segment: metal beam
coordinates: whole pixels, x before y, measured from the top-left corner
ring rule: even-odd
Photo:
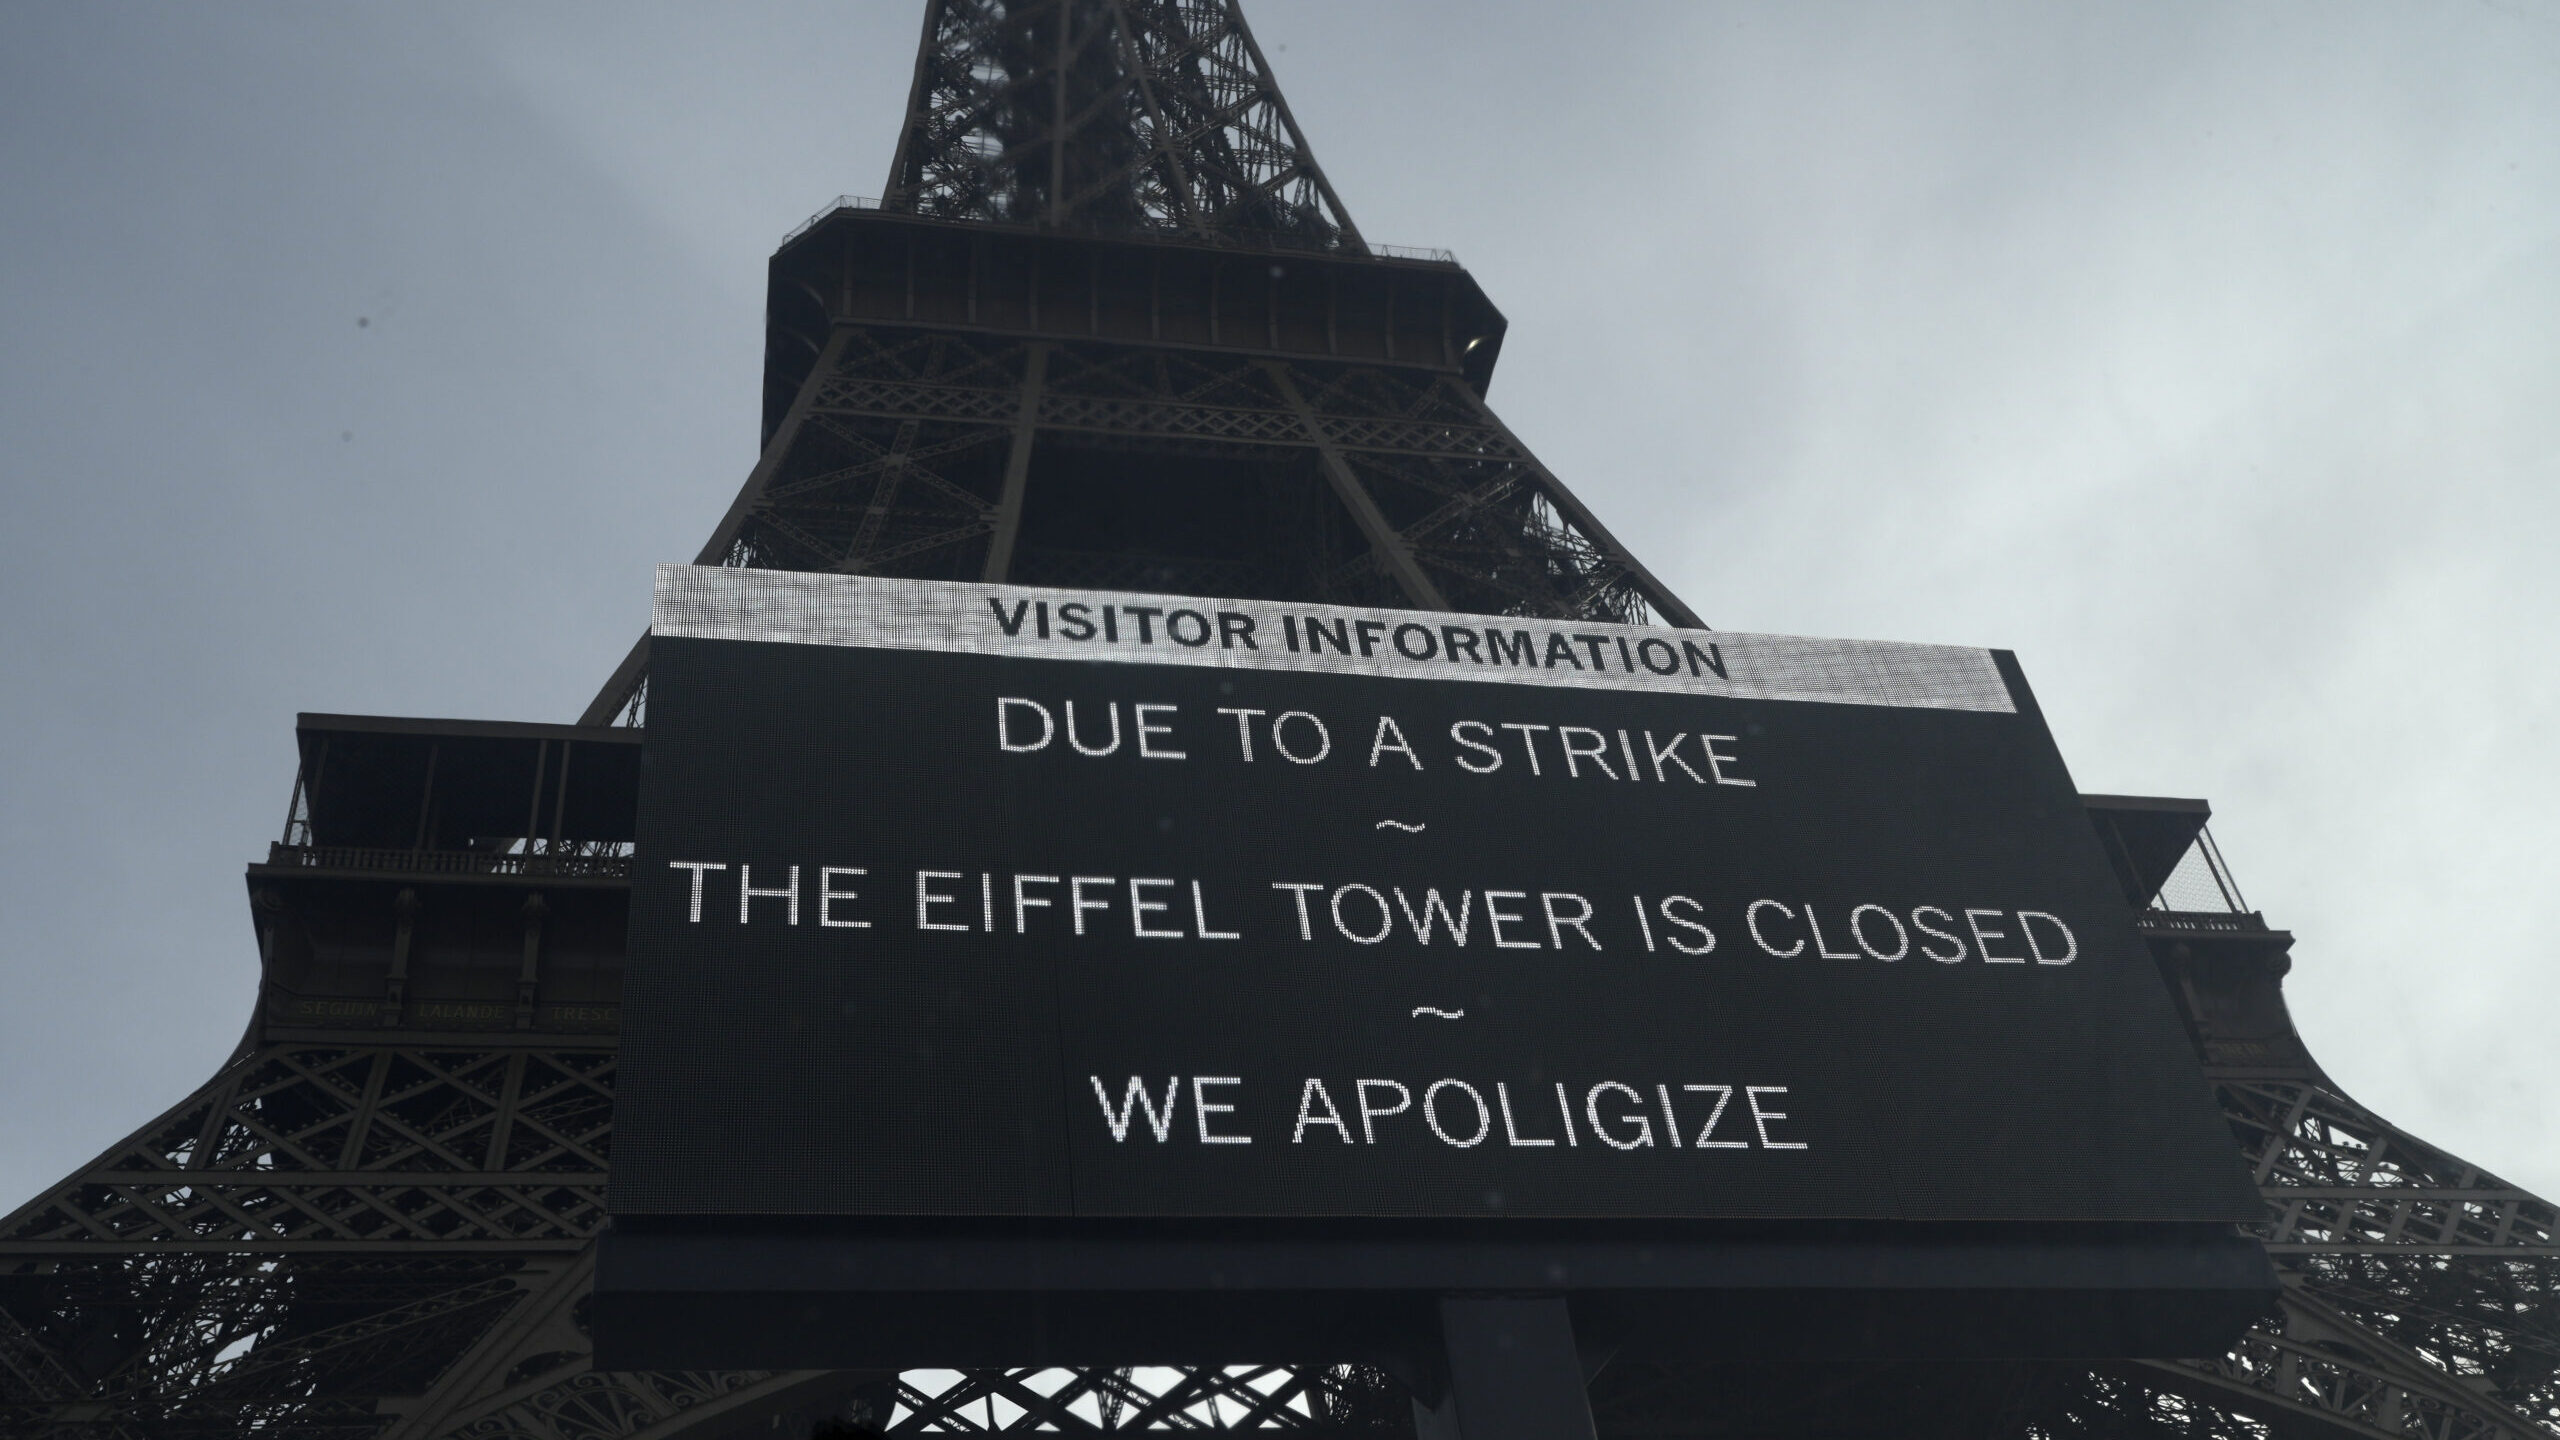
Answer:
[[[1368,542],[1379,568],[1395,580],[1411,603],[1421,609],[1447,611],[1453,608],[1417,561],[1409,544],[1388,520],[1319,421],[1317,415],[1297,387],[1285,363],[1267,362],[1264,367],[1277,389],[1296,412],[1308,442],[1314,447],[1326,478]]]
[[[850,327],[838,323],[813,364],[791,406],[731,504],[692,563],[712,566],[725,562],[782,460],[788,455],[822,385],[839,362],[852,333]],[[646,678],[648,636],[645,631],[580,717],[580,725],[610,725]]]
[[[1537,460],[1470,386],[1453,387],[1477,414],[1480,423],[1501,433],[1534,470],[1541,493],[1589,540],[1618,559],[1649,606],[1678,629],[1709,629],[1700,617],[1633,555],[1577,496]]]
[[[993,535],[990,540],[982,578],[989,583],[1007,582],[1021,526],[1021,520],[1051,346],[1037,341],[1027,344],[1019,406],[1011,429],[1009,450]]]

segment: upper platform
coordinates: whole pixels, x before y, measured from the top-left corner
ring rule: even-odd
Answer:
[[[1298,246],[1285,235],[1245,232],[1205,238],[1163,234],[1112,234],[888,212],[846,196],[788,236],[770,261],[761,443],[770,441],[836,323],[903,325],[991,334],[1366,362],[1455,373],[1482,395],[1499,356],[1507,321],[1449,252],[1371,247],[1369,254]]]

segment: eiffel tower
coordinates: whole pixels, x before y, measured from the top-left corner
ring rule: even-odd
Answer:
[[[624,893],[649,654],[644,636],[575,726],[305,715],[288,828],[246,878],[263,975],[247,1036],[208,1083],[0,1221],[0,1436],[540,1437],[1248,1431],[1322,1435],[1412,1435],[1416,1410],[1391,1379],[1353,1366],[610,1374],[592,1368],[585,1315],[609,1161]],[[762,453],[700,555],[701,562],[1701,625],[1486,408],[1503,319],[1453,257],[1367,242],[1317,165],[1233,0],[930,0],[906,119],[883,199],[841,199],[787,237],[771,262]],[[2553,1206],[2392,1126],[2345,1095],[2307,1053],[2284,1008],[2292,938],[2246,907],[2194,801],[2088,796],[2089,809],[2268,1205],[2260,1231],[2284,1278],[2282,1303],[2221,1357],[2076,1363],[1603,1364],[1589,1387],[1600,1435],[2413,1436],[2458,1440],[2560,1435],[2560,1246]]]

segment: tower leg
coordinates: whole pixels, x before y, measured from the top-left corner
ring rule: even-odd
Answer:
[[[1415,1408],[1419,1440],[1594,1440],[1595,1428],[1571,1321],[1564,1298],[1495,1298],[1445,1297],[1439,1304],[1449,1385],[1435,1409]]]

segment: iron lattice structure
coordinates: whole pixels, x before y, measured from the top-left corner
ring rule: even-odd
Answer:
[[[576,727],[426,725],[366,742],[308,721],[292,825],[249,881],[265,976],[249,1036],[211,1082],[0,1222],[0,1436],[602,1440],[684,1435],[1283,1432],[1311,1437],[1412,1434],[1412,1408],[1386,1377],[1353,1367],[998,1371],[605,1373],[592,1369],[585,1317],[609,1165],[627,797],[570,798],[619,720],[645,715],[645,638]],[[700,558],[713,563],[1698,624],[1485,406],[1502,321],[1450,258],[1367,244],[1317,166],[1232,0],[933,0],[886,200],[830,206],[774,257],[762,453]],[[2291,942],[2243,907],[2207,837],[2187,830],[2169,853],[2207,901],[2161,900],[2160,876],[2127,887],[2270,1209],[2262,1231],[2285,1279],[2283,1304],[2221,1358],[2106,1364],[1608,1364],[1590,1389],[1602,1435],[2397,1436],[2560,1437],[2560,1245],[2552,1206],[2391,1126],[2331,1084],[2295,1036],[2280,994]],[[414,794],[416,817],[367,826],[364,795]],[[472,797],[530,787],[516,827]]]
[[[1359,233],[1313,157],[1235,0],[1043,0],[952,0],[929,6],[908,111],[886,193],[889,207],[944,219],[1042,225],[1121,234],[1159,231],[1216,244],[1237,236],[1365,254]]]
[[[1484,400],[1504,319],[1450,255],[1368,244],[1313,158],[1234,0],[936,0],[928,9],[906,120],[883,200],[841,199],[791,233],[771,265],[762,456],[696,562],[1620,621],[1700,622],[1496,416]],[[645,639],[585,714],[590,725],[645,713]]]
[[[1369,261],[1386,311],[1404,294],[1415,313],[1400,331],[1390,314],[1346,315],[1343,279],[1323,274],[1323,344],[1288,345],[1281,331],[1318,328],[1288,315],[1280,265],[1171,248],[1141,255],[1148,269],[1115,297],[1089,244],[892,223],[890,212],[844,207],[795,242],[795,251],[840,239],[850,267],[887,249],[902,273],[823,299],[777,317],[778,346],[803,345],[768,364],[792,381],[759,463],[697,563],[1327,602],[1567,618],[1698,622],[1492,412],[1469,363],[1491,364],[1483,333],[1470,353],[1444,313],[1472,308],[1473,287],[1451,261]],[[963,327],[872,318],[909,308],[917,284],[934,280],[931,247],[956,245],[982,263],[940,299],[987,322]],[[1255,343],[1170,346],[1125,332],[1167,330],[1167,297],[1198,303],[1189,328],[1214,335],[1222,306]],[[645,690],[645,640],[587,711],[586,724],[638,717]],[[1401,332],[1407,359],[1344,356],[1345,319],[1388,324],[1372,350],[1390,351]],[[1246,305],[1217,292],[1240,269],[1266,284]],[[1072,327],[1035,329],[1044,297],[1065,310]],[[836,269],[837,256],[786,253],[776,263]],[[1041,260],[1063,250],[1067,277],[1040,283]],[[992,323],[1007,303],[1017,326]]]
[[[1641,619],[1646,599],[1637,567],[1609,539],[1575,528],[1559,507],[1562,490],[1460,377],[1380,366],[1315,365],[1114,345],[1027,341],[847,324],[788,421],[788,438],[724,562],[866,574],[946,576],[991,570],[991,543],[1007,523],[999,481],[1019,412],[1027,408],[1041,448],[1187,470],[1205,464],[1246,479],[1229,501],[1261,522],[1258,534],[1194,537],[1189,554],[1089,540],[1083,547],[1029,543],[1013,552],[1007,576],[1023,583],[1292,597],[1515,614]],[[1344,481],[1384,517],[1397,552],[1386,560],[1322,489],[1289,483],[1312,462],[1342,467]],[[1025,395],[1036,354],[1040,389]]]
[[[51,1437],[160,1436],[535,1437],[563,1440],[720,1433],[742,1422],[803,1434],[830,1417],[865,1413],[896,1433],[1163,1433],[1220,1430],[1327,1435],[1411,1433],[1401,1394],[1374,1372],[1253,1367],[1095,1371],[596,1373],[582,1316],[609,1162],[613,1043],[515,1031],[461,1043],[398,1023],[373,1033],[251,1042],[205,1087],[0,1223],[0,1435]],[[1610,1364],[1591,1388],[1602,1435],[2415,1436],[2454,1440],[2560,1435],[2560,1245],[2554,1207],[2396,1128],[2347,1098],[2301,1050],[2279,996],[2289,940],[2248,913],[2151,911],[2141,923],[2186,1008],[2234,1135],[2270,1204],[2263,1234],[2286,1282],[2282,1307],[2216,1360],[2125,1361],[2096,1370],[2049,1364]]]

